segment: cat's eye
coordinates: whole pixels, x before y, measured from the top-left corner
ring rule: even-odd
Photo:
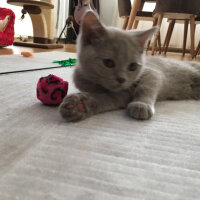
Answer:
[[[114,68],[115,66],[115,64],[113,60],[109,59],[103,59],[103,62],[106,67],[110,68]]]
[[[137,63],[131,63],[130,65],[129,63],[128,70],[131,71],[135,71],[137,69],[138,65]]]

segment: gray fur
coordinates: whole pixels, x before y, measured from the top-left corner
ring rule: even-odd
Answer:
[[[154,106],[156,101],[171,99],[175,100],[188,99],[200,99],[200,64],[196,62],[184,62],[166,59],[159,57],[145,57],[143,54],[145,44],[148,39],[152,37],[153,33],[156,32],[156,27],[145,31],[123,31],[115,28],[107,27],[101,24],[94,13],[88,12],[83,20],[81,32],[78,41],[78,64],[76,67],[74,75],[74,81],[77,88],[82,92],[65,97],[59,109],[62,116],[68,121],[77,121],[98,113],[122,108],[126,108],[129,116],[134,118],[143,120],[151,118],[154,113]],[[113,59],[115,66],[111,68],[105,67],[104,59]],[[137,63],[136,71],[129,71],[128,68],[131,63]],[[117,79],[125,79],[125,82],[121,83]]]

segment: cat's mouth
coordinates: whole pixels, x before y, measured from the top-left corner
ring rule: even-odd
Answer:
[[[127,82],[123,83],[112,83],[115,81],[111,81],[111,83],[108,79],[107,81],[102,81],[102,86],[106,89],[112,92],[119,92],[126,89],[130,86]]]

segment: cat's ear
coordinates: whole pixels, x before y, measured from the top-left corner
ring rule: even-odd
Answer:
[[[156,27],[152,27],[151,29],[148,29],[144,31],[139,31],[136,35],[138,39],[140,47],[143,48],[144,48],[145,45],[147,41],[152,39],[153,35],[158,33],[158,29],[159,31],[158,27],[154,26]]]
[[[105,29],[99,20],[97,15],[93,12],[92,11],[88,11],[84,16],[82,20],[81,29],[82,35],[82,39],[85,44],[92,44],[92,43],[100,41],[103,37],[106,31]]]

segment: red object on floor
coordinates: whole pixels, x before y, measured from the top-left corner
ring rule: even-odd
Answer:
[[[6,28],[3,32],[0,32],[0,44],[1,46],[5,46],[12,45],[14,41],[14,27],[15,19],[15,15],[13,11],[7,8],[0,8],[0,20],[4,20],[4,19],[7,15],[11,16],[11,18]]]
[[[62,102],[63,98],[67,95],[68,89],[68,82],[59,77],[52,74],[49,75],[45,77],[41,77],[38,81],[37,86],[37,97],[43,104],[50,105],[58,105]]]

